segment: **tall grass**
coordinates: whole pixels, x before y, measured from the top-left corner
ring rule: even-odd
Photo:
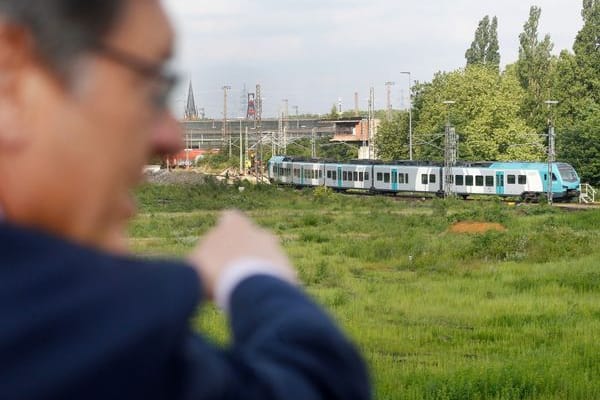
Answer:
[[[143,254],[184,255],[215,222],[219,210],[237,206],[279,236],[309,294],[328,309],[361,348],[371,368],[379,399],[600,399],[600,355],[600,271],[599,267],[600,211],[570,213],[543,206],[514,207],[497,201],[466,202],[445,199],[426,202],[398,202],[386,197],[357,197],[327,192],[248,186],[245,191],[212,183],[196,187],[143,187],[139,193],[141,214],[131,225],[134,249]],[[194,326],[220,344],[228,341],[225,318],[211,306],[206,306]],[[459,220],[502,223],[506,231],[475,234],[453,234],[449,228]]]

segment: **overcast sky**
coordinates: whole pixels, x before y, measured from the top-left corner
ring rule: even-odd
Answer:
[[[184,79],[184,84],[175,94],[174,107],[182,115],[189,79],[193,82],[197,106],[204,107],[209,118],[222,118],[223,98],[221,87],[228,84],[232,87],[229,105],[231,118],[240,116],[240,97],[244,83],[252,93],[257,82],[262,85],[265,117],[276,116],[282,106],[282,99],[289,99],[290,115],[295,112],[292,107],[298,105],[300,113],[326,113],[341,97],[344,110],[354,108],[354,93],[358,91],[361,109],[366,109],[369,87],[375,87],[376,108],[385,108],[385,81],[395,81],[392,102],[395,109],[408,105],[408,77],[399,73],[410,70],[413,80],[430,81],[436,71],[450,71],[465,66],[464,53],[471,43],[478,23],[484,15],[497,16],[499,20],[499,36],[502,65],[514,62],[518,55],[518,37],[528,16],[530,5],[542,7],[540,34],[550,34],[557,54],[563,49],[572,49],[574,38],[582,25],[580,0],[432,0],[218,0],[214,1],[186,0],[163,0],[179,31],[176,67]]]

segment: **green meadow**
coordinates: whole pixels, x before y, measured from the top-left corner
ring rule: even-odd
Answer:
[[[309,190],[245,185],[245,190],[210,182],[196,186],[143,186],[138,192],[141,212],[130,227],[135,252],[145,256],[184,256],[215,222],[221,209],[239,208],[279,236],[308,293],[324,306],[358,345],[370,366],[377,399],[600,399],[600,210],[570,212],[541,205],[517,206],[493,200],[477,201],[444,200],[400,201],[384,196],[350,196],[323,189]],[[228,341],[226,318],[211,305],[206,305],[193,323],[196,329],[222,345]],[[453,233],[451,228],[458,222],[488,222],[502,225],[506,230],[477,233]]]

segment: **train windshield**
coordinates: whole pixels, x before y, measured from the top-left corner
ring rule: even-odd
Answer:
[[[561,176],[564,182],[577,182],[579,178],[576,172],[573,167],[568,164],[559,164],[558,167]]]

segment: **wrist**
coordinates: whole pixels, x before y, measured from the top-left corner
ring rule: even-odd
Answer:
[[[258,258],[241,258],[228,263],[220,275],[215,283],[214,292],[214,300],[217,305],[226,312],[229,312],[230,299],[236,288],[245,280],[257,275],[267,275],[294,284],[294,281],[285,272],[281,267],[276,265],[269,261]]]

